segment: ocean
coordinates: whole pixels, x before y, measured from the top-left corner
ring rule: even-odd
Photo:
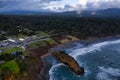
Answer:
[[[76,43],[75,42],[76,46],[68,48],[65,49],[66,52],[71,56],[78,62],[80,66],[84,67],[85,71],[85,74],[81,76],[79,75],[77,75],[73,72],[66,66],[61,63],[54,64],[50,70],[49,72],[50,78],[50,80],[120,80],[120,39],[116,39],[118,40],[109,40],[95,43],[85,46],[83,45],[85,44],[80,43]]]

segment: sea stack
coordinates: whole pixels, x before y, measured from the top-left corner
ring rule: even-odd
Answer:
[[[80,66],[79,65],[75,59],[67,54],[63,51],[58,51],[60,52],[54,52],[53,55],[62,63],[68,66],[72,71],[78,75],[83,75],[84,73],[84,68],[83,68]]]

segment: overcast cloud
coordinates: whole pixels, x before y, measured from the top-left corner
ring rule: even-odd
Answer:
[[[87,10],[91,10],[103,9],[110,8],[120,8],[120,0],[0,0],[0,12],[6,11],[17,10],[25,10],[40,11],[44,10],[59,11],[68,11],[68,10],[70,11],[77,10],[77,11],[89,9]]]

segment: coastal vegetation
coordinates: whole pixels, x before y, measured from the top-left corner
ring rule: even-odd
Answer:
[[[34,16],[30,16],[8,15],[1,15],[0,18],[0,30],[1,34],[8,35],[12,35],[19,36],[19,34],[26,35],[26,36],[35,34],[36,31],[42,31],[39,34],[43,36],[44,36],[48,35],[44,33],[45,32],[49,33],[53,34],[57,34],[57,36],[61,35],[70,34],[79,37],[83,39],[93,37],[103,37],[108,36],[119,35],[120,33],[119,28],[120,30],[120,19],[114,19],[114,20],[111,18],[97,18],[91,17],[93,18],[83,17],[67,17],[49,16]],[[43,30],[44,32],[42,32]]]
[[[38,41],[34,42],[28,45],[28,48],[33,48],[38,47],[46,44],[44,43],[46,42],[41,41]]]
[[[51,45],[58,44],[52,39],[48,39],[44,41]]]
[[[0,66],[0,67],[2,70],[11,71],[11,72],[17,74],[15,73],[19,73],[20,70],[18,65],[15,60],[11,60],[7,62],[6,62],[1,65]]]
[[[3,48],[0,49],[1,50],[0,55],[0,80],[4,80],[5,77],[10,78],[6,80],[45,80],[49,77],[48,72],[49,69],[51,65],[42,60],[44,56],[46,56],[50,55],[49,50],[55,46],[61,44],[81,39],[89,39],[97,37],[104,37],[109,36],[120,35],[120,20],[118,19],[113,20],[109,18],[98,18],[78,17],[68,17],[48,16],[37,16],[31,15],[33,16],[25,15],[27,16],[13,15],[1,15],[0,18],[0,41],[5,40],[8,38],[15,39],[13,38],[17,39],[19,47],[14,47],[10,46]],[[78,74],[82,74],[84,73],[84,69],[71,57],[64,52],[56,52],[58,53],[54,54],[61,62],[65,64],[69,67],[70,65],[71,70]],[[43,73],[46,73],[44,77]],[[19,40],[21,37],[21,41]],[[21,46],[20,44],[19,42],[21,42]],[[11,79],[11,77],[13,78],[15,79]],[[39,75],[43,74],[42,75],[42,76]]]
[[[58,44],[52,39],[48,39],[41,41],[37,41],[32,43],[28,45],[28,48],[35,48],[41,46],[47,45],[47,44],[51,45]]]
[[[48,36],[48,34],[42,31],[40,31],[39,34],[39,36]]]
[[[25,46],[28,48],[25,49],[24,50],[22,46],[17,47],[18,45],[15,47],[10,46],[10,45],[7,47],[1,49],[0,56],[0,80],[2,79],[13,80],[24,80],[26,76],[26,79],[29,80],[34,80],[38,79],[40,68],[42,66],[44,66],[41,60],[39,59],[40,57],[41,56],[47,53],[50,48],[55,44],[57,43],[51,38],[47,38],[47,39],[33,41],[29,42],[31,43]],[[44,32],[41,32],[41,36],[40,34],[39,37],[44,36],[44,37],[48,36],[48,34]],[[31,40],[35,38],[33,34],[32,39],[31,36],[29,36],[31,39]],[[30,54],[32,53],[33,55]],[[33,74],[34,71],[34,76]],[[32,49],[34,50],[31,50]]]
[[[19,47],[11,47],[7,49],[2,49],[2,52],[0,54],[14,54],[14,52],[19,52],[23,51],[23,49]]]

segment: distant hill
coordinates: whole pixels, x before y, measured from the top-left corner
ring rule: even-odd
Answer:
[[[108,9],[96,11],[96,15],[100,16],[113,17],[119,17],[120,19],[120,8],[110,8]]]
[[[44,15],[53,14],[55,12],[45,11],[34,11],[22,10],[16,10],[12,11],[0,12],[0,14],[11,15]]]
[[[62,17],[66,16],[71,17],[69,16],[76,17],[104,17],[102,18],[106,17],[115,18],[120,18],[120,8],[108,8],[110,9],[106,9],[94,11],[87,11],[89,10],[83,11],[69,11],[65,12],[57,13],[50,11],[32,11],[22,10],[8,11],[4,12],[0,12],[0,14],[4,14],[9,15],[7,14],[12,15],[42,15],[57,16],[64,16]]]
[[[120,18],[120,8],[111,8],[102,10],[92,11],[69,11],[61,13],[57,13],[53,15],[56,16],[54,15],[58,16],[67,16],[80,17],[105,17],[116,18]]]

